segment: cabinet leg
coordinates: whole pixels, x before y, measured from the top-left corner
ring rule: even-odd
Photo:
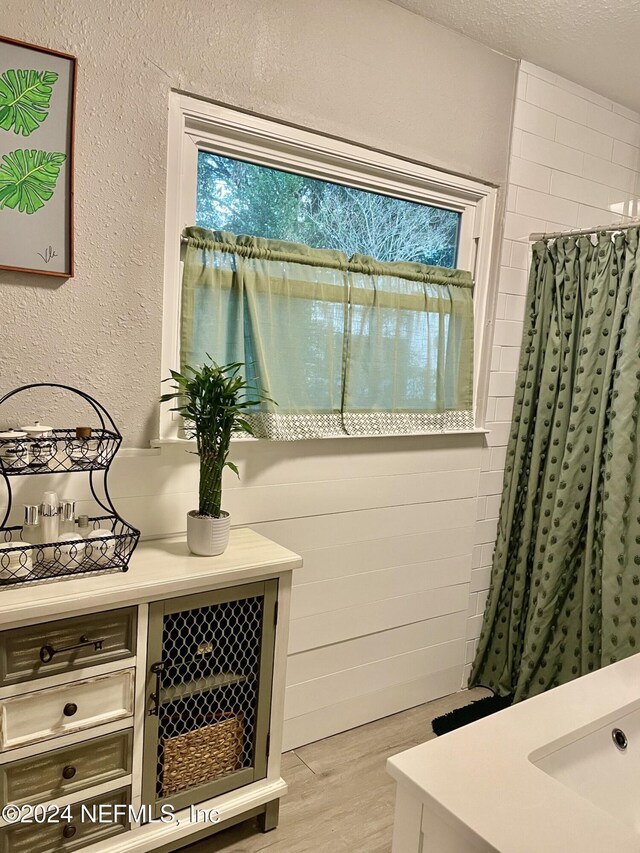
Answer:
[[[258,816],[258,824],[261,831],[265,833],[275,829],[278,825],[279,817],[279,799],[275,799],[266,804],[264,812]]]

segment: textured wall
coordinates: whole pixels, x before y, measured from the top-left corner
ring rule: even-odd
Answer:
[[[157,405],[160,365],[168,90],[174,87],[499,184],[505,182],[509,128],[516,63],[382,0],[172,0],[114,0],[92,3],[87,0],[2,0],[2,30],[5,35],[75,54],[79,61],[76,150],[76,279],[60,284],[43,277],[0,271],[0,297],[3,306],[1,391],[26,381],[68,381],[94,393],[114,413],[129,445],[143,446],[157,434]]]

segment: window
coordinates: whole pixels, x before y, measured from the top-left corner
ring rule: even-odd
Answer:
[[[368,434],[368,410],[399,409],[405,420],[382,419],[373,432],[420,432],[431,407],[455,405],[443,374],[459,369],[459,354],[470,342],[465,317],[472,311],[475,319],[474,376],[468,376],[468,408],[487,370],[481,358],[495,197],[493,188],[346,143],[176,94],[171,98],[163,355],[163,375],[180,364],[181,269],[179,236],[186,227],[195,238],[205,240],[207,261],[185,254],[185,278],[193,286],[182,305],[182,353],[197,360],[204,341],[225,342],[213,356],[220,361],[233,359],[254,364],[247,346],[238,354],[227,323],[212,336],[202,306],[216,288],[228,296],[239,267],[249,265],[264,248],[279,261],[260,267],[261,283],[237,315],[256,328],[266,305],[281,304],[284,278],[290,301],[278,320],[289,333],[293,315],[301,338],[282,359],[288,366],[277,396],[287,412],[300,415],[289,396],[297,388],[301,396],[313,389],[320,413],[335,415],[339,400],[340,427],[322,434]],[[467,411],[462,421],[431,419],[429,432],[473,428],[473,412]],[[175,436],[177,423],[164,411],[160,437]],[[306,382],[304,369],[297,375],[291,363],[323,364]],[[426,280],[416,263],[452,269]],[[288,255],[292,243],[304,244],[305,259]],[[232,235],[249,234],[240,247]],[[475,294],[471,304],[471,275],[475,280]],[[269,364],[269,378],[278,372]],[[217,318],[225,316],[217,305]]]
[[[461,215],[459,211],[401,199],[246,162],[198,150],[196,224],[205,228],[305,244],[315,248],[336,249],[350,256],[357,253],[370,256],[380,261],[410,261],[452,268],[456,266],[459,228]]]

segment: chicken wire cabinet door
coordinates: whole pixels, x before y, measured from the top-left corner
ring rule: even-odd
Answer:
[[[147,711],[144,742],[143,803],[155,806],[154,813],[159,816],[162,805],[170,804],[177,810],[227,792],[266,777],[273,670],[277,592],[277,579],[154,603],[150,606],[147,667]]]

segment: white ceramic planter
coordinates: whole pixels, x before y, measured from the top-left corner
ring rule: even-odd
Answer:
[[[198,515],[194,509],[187,514],[187,543],[191,553],[201,556],[213,556],[222,554],[228,546],[230,528],[230,514],[222,510],[220,519]]]

